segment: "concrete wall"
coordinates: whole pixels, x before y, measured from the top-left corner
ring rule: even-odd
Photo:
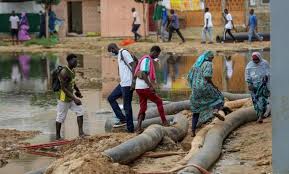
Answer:
[[[131,8],[135,7],[138,12],[139,13],[141,22],[143,21],[143,15],[142,4],[140,3],[136,3],[135,1],[131,0],[101,0],[101,36],[104,37],[128,36],[130,36],[134,35],[131,32],[132,22],[133,18],[132,17]],[[143,35],[144,33],[144,26],[142,23],[140,30],[140,34]],[[147,23],[148,25],[148,20]]]
[[[101,15],[100,8],[100,0],[83,0],[82,8],[83,16],[82,21],[83,19],[83,31],[84,33],[91,32],[100,32],[100,24],[101,26],[100,19],[100,13]]]
[[[60,18],[64,20],[64,24],[61,28],[59,34],[61,37],[65,37],[68,32],[68,10],[67,6],[68,2],[75,1],[82,1],[82,13],[83,31],[84,35],[88,32],[95,32],[99,33],[100,31],[100,0],[62,0],[60,4],[56,6],[52,7],[59,19]]]

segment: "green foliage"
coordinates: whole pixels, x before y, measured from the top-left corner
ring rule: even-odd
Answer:
[[[45,38],[37,39],[33,39],[26,42],[25,41],[25,46],[36,45],[40,45],[47,48],[50,48],[54,46],[58,43],[58,39],[54,36],[51,36],[51,37],[47,39]]]
[[[61,0],[35,0],[36,2],[40,4],[51,5],[55,5],[59,4]]]
[[[145,3],[153,4],[152,3],[160,1],[161,0],[145,0]],[[135,2],[142,3],[143,3],[144,0],[135,0]]]

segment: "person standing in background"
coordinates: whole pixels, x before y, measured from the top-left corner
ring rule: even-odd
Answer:
[[[138,13],[135,8],[131,8],[133,9],[131,10],[133,15],[133,17],[132,32],[134,33],[135,41],[138,41],[141,37],[140,33],[139,35],[138,32],[138,31],[141,25],[140,18]]]
[[[10,30],[11,28],[12,44],[14,45],[18,43],[18,33],[19,21],[20,21],[18,16],[16,15],[15,11],[12,11],[12,14],[9,19],[11,25]]]
[[[28,18],[25,12],[22,12],[20,21],[19,26],[18,38],[21,42],[30,40],[32,38],[29,36],[29,32],[28,31],[30,27],[29,24]]]
[[[38,37],[40,38],[45,37],[46,33],[45,32],[46,28],[45,30],[46,26],[46,21],[45,23],[46,19],[45,15],[41,10],[39,14],[40,18],[40,32]]]
[[[202,33],[202,42],[200,43],[205,44],[206,42],[206,37],[208,33],[209,36],[209,44],[212,44],[213,42],[213,29],[212,16],[210,12],[209,13],[209,8],[205,8],[204,21],[204,27]]]

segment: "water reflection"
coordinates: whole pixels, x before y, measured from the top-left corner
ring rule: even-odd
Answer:
[[[3,92],[43,92],[47,90],[49,85],[48,80],[49,80],[50,69],[52,69],[56,66],[57,62],[57,57],[39,54],[31,54],[33,55],[22,53],[15,53],[11,54],[5,53],[0,54],[0,91]]]

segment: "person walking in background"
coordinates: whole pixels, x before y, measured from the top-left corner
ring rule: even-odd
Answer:
[[[263,40],[263,36],[262,38],[258,33],[258,23],[256,15],[254,13],[254,9],[252,9],[251,8],[250,13],[247,29],[249,31],[248,36],[248,41],[251,42],[252,42],[252,38],[253,36],[257,38],[260,42],[261,41]]]
[[[214,55],[212,51],[207,51],[201,55],[191,69],[188,75],[188,83],[192,90],[192,94],[190,99],[191,105],[191,109],[193,113],[192,126],[192,134],[193,138],[196,134],[195,132],[200,115],[201,114],[208,111],[213,110],[213,116],[215,116],[224,122],[225,118],[217,112],[222,109],[223,109],[224,105],[224,97],[222,93],[218,89],[215,85],[212,80],[213,72],[213,63]]]
[[[209,13],[209,8],[205,8],[204,21],[204,26],[202,32],[202,42],[200,43],[205,44],[206,42],[207,33],[209,36],[209,44],[212,44],[213,42],[213,29],[212,16],[210,12]]]
[[[155,59],[160,55],[161,51],[161,50],[159,46],[153,46],[150,51],[150,54],[148,55],[143,56],[140,60],[136,68],[135,72],[135,76],[137,76],[136,83],[136,91],[139,97],[140,107],[138,118],[137,132],[140,133],[142,132],[142,122],[145,118],[145,114],[147,109],[147,100],[154,102],[157,106],[162,122],[164,126],[168,126],[169,125],[167,120],[166,119],[164,110],[163,106],[163,102],[161,98],[156,94],[155,85],[156,87],[156,74],[154,64]]]
[[[120,79],[120,83],[113,91],[110,95],[109,94],[108,100],[116,116],[116,117],[121,121],[113,126],[114,127],[120,127],[125,125],[126,123],[127,127],[127,131],[133,134],[134,130],[132,106],[133,89],[132,91],[131,87],[133,83],[133,78],[136,65],[136,63],[130,53],[126,50],[118,48],[118,47],[115,43],[111,43],[108,47],[108,52],[112,54],[113,56],[117,58],[118,62],[118,66]],[[121,110],[116,100],[122,97],[124,106],[125,113],[125,117]]]
[[[39,14],[40,18],[40,32],[38,37],[40,38],[45,37],[46,33],[45,34],[46,26],[46,21],[45,23],[46,19],[45,15],[41,10]]]
[[[27,16],[25,12],[22,12],[20,21],[19,25],[19,29],[18,38],[20,42],[21,40],[21,42],[30,40],[32,38],[29,35],[29,31],[28,33],[29,27],[30,29],[29,22]]]
[[[11,34],[12,38],[12,43],[14,46],[16,42],[17,45],[18,41],[18,35],[19,21],[20,21],[18,16],[15,13],[15,11],[12,11],[12,14],[9,19],[10,23]]]
[[[185,42],[184,36],[183,38],[181,31],[180,33],[179,19],[177,14],[175,14],[175,12],[172,8],[170,11],[171,15],[169,27],[169,37],[168,41],[170,42],[172,37],[173,32],[176,31],[180,38],[181,38],[183,43]]]
[[[225,20],[225,24],[226,22],[223,36],[223,41],[227,40],[226,39],[227,32],[229,34],[234,41],[235,43],[236,41],[236,40],[234,36],[231,31],[232,31],[233,28],[234,30],[234,25],[232,16],[229,12],[228,9],[225,9],[223,15],[223,16]]]
[[[270,88],[269,90],[270,68],[269,63],[265,60],[264,60],[259,52],[254,52],[252,55],[252,61],[250,61],[246,67],[245,75],[245,79],[248,85],[249,90],[251,93],[253,104],[257,114],[258,118],[257,123],[262,123],[263,122],[263,118],[267,117],[271,114],[267,113],[266,114],[267,108],[268,104],[269,106]]]
[[[138,32],[138,31],[141,25],[140,18],[138,13],[135,8],[131,8],[133,9],[131,10],[133,15],[133,17],[132,32],[134,33],[135,41],[138,41],[141,37],[140,33],[139,35]]]
[[[167,10],[164,6],[162,9],[161,27],[161,38],[163,42],[167,41],[169,37],[169,33],[167,32],[168,20],[168,15]]]

